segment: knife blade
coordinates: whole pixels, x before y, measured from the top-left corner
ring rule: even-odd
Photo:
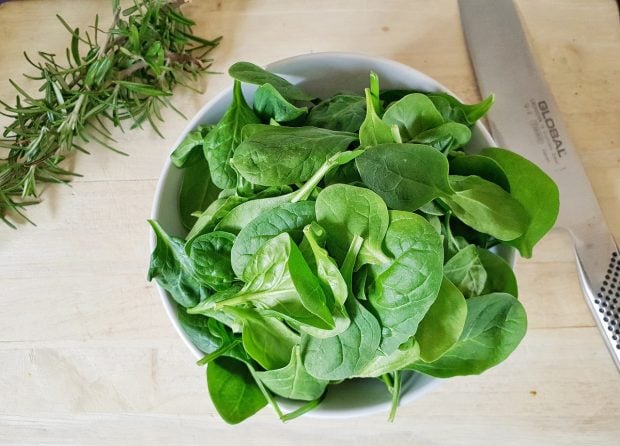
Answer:
[[[500,145],[521,154],[542,168],[558,185],[560,192],[560,210],[556,226],[567,229],[573,238],[580,282],[586,299],[616,365],[620,369],[620,250],[608,227],[574,145],[571,141],[554,99],[530,51],[526,35],[522,27],[517,10],[512,0],[458,0],[463,30],[481,94],[485,96],[493,92],[497,100],[488,115],[492,135]]]

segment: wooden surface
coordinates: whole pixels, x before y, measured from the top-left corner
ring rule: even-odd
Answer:
[[[168,111],[162,140],[149,130],[119,135],[120,146],[132,155],[126,158],[95,148],[93,156],[77,156],[71,163],[85,176],[68,187],[51,187],[44,193],[44,202],[27,213],[39,226],[23,226],[16,232],[0,225],[0,445],[50,444],[87,445],[149,444],[356,445],[618,445],[620,440],[620,379],[580,293],[570,240],[562,231],[554,231],[539,245],[532,260],[517,263],[522,300],[529,314],[530,329],[523,343],[506,362],[480,377],[453,378],[422,399],[401,409],[394,425],[385,421],[385,414],[360,419],[327,421],[304,418],[282,425],[268,409],[242,425],[231,427],[219,420],[207,395],[203,372],[169,324],[154,288],[145,278],[149,253],[147,223],[156,182],[170,146],[187,122]],[[225,35],[213,68],[222,71],[240,58],[260,64],[301,53],[331,50],[353,51],[391,58],[426,72],[467,100],[479,99],[460,28],[456,0],[397,0],[376,1],[316,0],[311,2],[278,0],[195,0],[185,11],[198,22],[197,33],[207,36]],[[612,230],[620,240],[620,36],[616,2],[609,0],[522,0],[518,3],[538,60],[556,98]],[[40,50],[63,51],[69,39],[53,15],[60,12],[73,26],[87,27],[97,11],[106,23],[110,1],[31,0],[0,4],[0,99],[13,100],[7,77],[17,78],[27,67],[20,53]],[[189,116],[231,81],[224,74],[206,77],[204,95],[179,90],[174,103]]]

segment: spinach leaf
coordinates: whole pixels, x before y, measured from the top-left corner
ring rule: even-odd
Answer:
[[[317,338],[307,334],[302,334],[301,341],[301,355],[304,366],[310,375],[320,380],[341,380],[353,376],[363,369],[375,357],[381,338],[381,329],[377,319],[353,297],[349,297],[346,302],[346,307],[351,319],[351,323],[345,331],[336,336],[327,338]]]
[[[235,240],[231,253],[231,262],[234,273],[246,282],[248,281],[244,271],[251,258],[266,241],[282,233],[288,233],[292,235],[294,240],[301,241],[303,228],[315,219],[314,201],[282,204],[261,214],[242,229]]]
[[[315,270],[322,287],[326,294],[332,297],[335,304],[344,305],[348,294],[346,282],[342,276],[334,259],[330,257],[327,251],[324,247],[327,235],[324,229],[315,222],[313,222],[304,228],[304,236],[310,251],[306,257],[311,268]]]
[[[457,342],[463,330],[467,315],[467,304],[463,295],[455,285],[444,277],[437,298],[431,306],[418,327],[415,337],[419,345],[421,359],[426,362],[431,362],[439,358]]]
[[[246,124],[260,123],[259,119],[247,104],[243,95],[240,82],[235,81],[233,92],[233,99],[231,104],[220,121],[213,127],[204,140],[203,146],[204,154],[209,166],[212,182],[221,189],[230,188],[237,186],[237,174],[231,165],[230,160],[241,139],[241,130]]]
[[[348,295],[352,296],[356,295],[353,290],[354,272],[355,265],[364,239],[358,235],[355,235],[348,249],[341,267],[340,270],[341,274],[347,285]]]
[[[212,231],[223,218],[236,207],[248,200],[246,197],[240,197],[236,195],[233,195],[226,198],[220,198],[212,202],[206,210],[199,215],[195,223],[186,237],[186,251],[189,252],[191,245],[196,238],[201,235]]]
[[[292,203],[307,200],[316,187],[321,181],[325,175],[338,166],[349,163],[356,157],[360,155],[364,152],[360,150],[340,152],[331,157],[313,174],[311,178],[298,189],[292,192],[267,198],[258,198],[241,204],[230,211],[221,221],[216,228],[222,230],[234,233],[238,233],[243,228],[262,213],[274,208],[284,203]]]
[[[269,120],[270,118],[278,122],[284,122],[293,121],[302,117],[308,113],[307,107],[297,107],[293,104],[287,101],[270,83],[259,86],[255,93],[253,101],[254,110],[261,118]]]
[[[439,152],[430,146],[410,144],[382,144],[368,149],[356,159],[356,164],[363,182],[383,199],[389,208],[402,210],[413,211],[437,197],[453,194],[448,182],[448,160]]]
[[[195,211],[202,211],[211,203],[216,200],[220,190],[212,182],[209,173],[208,164],[204,158],[202,151],[197,153],[197,160],[187,165],[183,173],[179,198],[179,210],[184,227],[190,230],[198,219],[192,215]]]
[[[183,168],[187,162],[189,160],[194,156],[197,151],[202,153],[203,140],[213,126],[210,125],[203,125],[197,127],[195,130],[191,131],[175,149],[170,156],[171,160],[176,167]]]
[[[420,133],[433,128],[439,126],[445,121],[432,102],[426,95],[418,93],[412,93],[393,103],[388,107],[384,114],[382,119],[387,125],[391,126],[396,125],[400,133],[402,140],[406,142],[411,140]]]
[[[235,236],[232,234],[220,231],[216,231],[196,237],[190,247],[190,258],[193,262],[196,277],[203,283],[216,291],[222,291],[229,288],[232,283],[235,279],[235,275],[231,265],[231,252]]]
[[[366,111],[366,116],[360,127],[359,132],[360,143],[362,147],[369,147],[384,143],[401,142],[401,141],[395,139],[392,127],[384,122],[378,115],[373,102],[373,97],[369,89],[365,89]]]
[[[185,252],[183,240],[167,234],[155,220],[148,220],[156,236],[156,246],[152,254],[147,277],[149,281],[156,279],[157,283],[168,292],[176,302],[184,307],[194,307],[200,300],[202,290],[196,278],[192,263]]]
[[[256,311],[239,307],[229,307],[225,310],[233,314],[242,321],[242,340],[245,351],[266,370],[277,369],[285,366],[289,361],[293,347],[299,343],[299,335],[296,334],[281,321],[273,317],[263,315]]]
[[[308,180],[320,166],[336,153],[345,151],[350,144],[358,139],[356,134],[309,127],[264,126],[262,130],[254,132],[242,142],[236,150],[231,162],[244,178],[253,183],[268,186],[276,186],[294,184]]]
[[[444,266],[444,273],[447,279],[455,285],[464,296],[468,298],[482,294],[484,288],[487,281],[487,273],[478,254],[478,251],[474,245],[469,245],[456,253],[453,257],[448,260]]]
[[[238,81],[244,82],[257,85],[271,84],[282,96],[288,100],[311,101],[313,97],[304,92],[298,87],[292,84],[287,80],[256,65],[248,62],[237,62],[230,67],[228,71],[229,75]]]
[[[412,213],[391,211],[390,216],[390,224],[386,233],[384,243],[386,250],[396,259],[377,275],[367,298],[373,311],[377,315],[382,327],[382,335],[381,350],[388,355],[396,350],[403,343],[415,335],[418,325],[437,297],[442,281],[443,250],[441,237],[423,217]]]
[[[215,310],[222,309],[227,306],[236,306],[251,303],[265,314],[276,314],[292,323],[312,326],[317,328],[329,330],[335,328],[334,321],[329,309],[326,297],[317,278],[312,272],[303,257],[299,249],[288,234],[284,232],[263,244],[251,258],[244,270],[242,276],[245,284],[239,293],[228,299],[212,303],[211,309]]]
[[[267,388],[276,394],[286,398],[305,401],[310,401],[318,398],[324,393],[329,381],[317,379],[311,376],[305,369],[301,358],[299,346],[294,346],[289,362],[285,367],[274,370],[269,370],[255,373]]]
[[[192,344],[205,353],[210,353],[221,347],[224,341],[216,330],[212,330],[213,324],[223,325],[217,321],[203,315],[193,314],[188,314],[185,308],[177,305],[176,310],[176,315],[182,330],[188,337]],[[222,325],[221,329],[225,329]]]
[[[467,300],[467,316],[464,329],[457,343],[436,361],[425,363],[420,361],[413,364],[410,368],[432,376],[444,378],[453,376],[479,374],[505,360],[516,348],[525,334],[527,326],[527,321],[524,308],[516,298],[506,293],[495,293],[487,295],[474,297]]]
[[[304,239],[300,247],[300,249],[310,268],[317,277],[326,296],[328,306],[334,319],[335,328],[331,330],[323,330],[310,327],[303,327],[302,330],[316,337],[331,337],[343,332],[349,326],[350,321],[344,305],[348,295],[348,287],[334,259],[332,259],[324,248],[326,236],[324,229],[314,222],[304,228]]]
[[[275,208],[283,203],[290,203],[291,193],[247,201],[230,210],[221,220],[216,227],[217,229],[237,234],[252,221],[263,213]]]
[[[485,115],[494,103],[494,95],[490,95],[482,101],[476,104],[464,104],[449,94],[445,93],[430,93],[426,95],[434,104],[440,112],[445,120],[452,121],[471,126],[478,120]]]
[[[517,238],[510,241],[511,245],[515,246],[523,257],[531,258],[533,246],[554,226],[559,210],[559,191],[552,179],[537,166],[528,160],[508,150],[496,148],[487,148],[481,154],[491,158],[499,164],[506,174],[510,185],[511,195],[522,205],[529,220],[529,224],[525,232]]]
[[[406,342],[393,352],[387,355],[383,354],[379,351],[371,361],[364,366],[361,370],[357,371],[355,377],[367,378],[372,377],[376,377],[399,370],[417,361],[420,357],[420,348],[417,342],[413,338]]]
[[[447,122],[438,126],[421,132],[412,138],[412,142],[420,144],[428,145],[437,149],[446,154],[458,148],[465,146],[471,138],[471,130],[465,125],[453,122]]]
[[[365,98],[361,96],[341,94],[333,96],[323,101],[311,109],[305,124],[309,126],[319,127],[337,131],[352,132],[358,132],[366,114]]]
[[[489,157],[481,155],[464,155],[454,157],[450,162],[450,174],[465,176],[475,175],[496,184],[506,191],[510,192],[510,185],[506,174],[501,166],[496,161]]]
[[[207,383],[210,396],[217,411],[226,422],[232,424],[237,424],[253,415],[267,404],[267,400],[256,383],[247,365],[240,361],[227,357],[219,357],[210,363],[207,368]]]
[[[336,184],[327,187],[320,192],[316,201],[316,220],[325,230],[327,234],[327,249],[341,266],[355,235],[364,238],[358,260],[359,265],[366,263],[383,263],[389,260],[382,251],[382,242],[389,223],[389,217],[386,205],[378,195],[367,189],[343,184]]]
[[[455,216],[472,228],[480,232],[488,234],[502,241],[514,240],[526,231],[528,224],[528,217],[522,205],[507,192],[497,185],[476,176],[470,176],[464,177],[451,175],[449,179],[450,185],[456,193],[442,198],[452,210]]]
[[[481,247],[476,247],[478,255],[483,267],[487,272],[487,279],[481,294],[490,294],[496,292],[504,292],[516,297],[518,297],[518,289],[515,275],[509,264],[501,257]]]

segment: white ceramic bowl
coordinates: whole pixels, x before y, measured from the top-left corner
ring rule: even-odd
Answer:
[[[408,66],[386,59],[351,53],[316,53],[292,57],[269,64],[266,68],[301,86],[310,94],[323,98],[344,91],[362,94],[369,81],[369,71],[374,71],[379,75],[381,89],[401,88],[452,93],[444,86],[422,73]],[[392,400],[383,383],[375,379],[359,379],[345,382],[329,389],[327,396],[318,408],[310,412],[306,416],[322,418],[344,418],[361,416],[388,410]],[[178,196],[182,171],[175,167],[168,158],[165,164],[156,189],[152,213],[152,218],[157,220],[166,231],[173,235],[184,236],[187,232],[182,226],[178,210]],[[232,86],[216,96],[201,109],[181,134],[173,149],[198,125],[218,122],[232,100]],[[434,388],[441,381],[421,374],[411,373],[403,382],[401,404],[409,403]],[[165,309],[174,327],[196,358],[200,358],[204,355],[191,342],[180,327],[175,312],[175,303],[165,290],[157,286]],[[489,132],[478,122],[473,129],[468,151],[496,145]],[[250,102],[256,88],[245,84],[242,91]],[[502,253],[510,263],[514,264],[514,253]],[[295,408],[294,402],[280,400],[284,407]],[[151,248],[155,247],[155,237],[151,234]]]

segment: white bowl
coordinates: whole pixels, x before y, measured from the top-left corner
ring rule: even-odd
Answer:
[[[381,89],[399,88],[452,93],[445,87],[426,75],[410,67],[390,60],[358,54],[330,52],[301,55],[285,59],[269,64],[266,68],[301,86],[310,94],[323,98],[344,91],[362,94],[369,81],[369,71],[374,71],[379,75]],[[389,410],[391,399],[383,383],[376,379],[359,379],[345,382],[331,388],[320,406],[306,415],[318,418],[341,418],[356,417]],[[152,217],[170,234],[182,237],[188,232],[182,226],[178,210],[178,196],[182,171],[174,166],[168,157],[165,164],[156,189],[152,213]],[[221,118],[232,99],[232,86],[216,96],[201,109],[181,134],[172,150],[184,139],[186,135],[200,124],[215,123]],[[403,382],[400,404],[405,404],[414,400],[437,386],[440,380],[412,372]],[[205,355],[195,347],[182,330],[177,320],[174,301],[165,290],[156,285],[168,316],[182,339],[197,359]],[[466,150],[472,151],[497,144],[479,121],[472,130],[472,139]],[[243,89],[246,98],[250,101],[257,87],[244,84]],[[514,251],[507,250],[501,254],[514,266]],[[295,403],[279,399],[285,408],[295,408]],[[151,249],[155,247],[155,236],[151,233]]]

